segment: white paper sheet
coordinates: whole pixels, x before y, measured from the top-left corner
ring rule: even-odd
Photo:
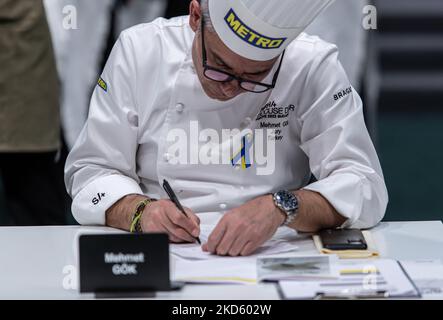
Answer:
[[[321,292],[326,295],[341,296],[349,296],[370,295],[379,292],[388,292],[390,297],[416,296],[417,292],[414,286],[409,280],[401,268],[397,261],[388,259],[379,259],[375,260],[342,260],[338,263],[341,276],[335,280],[309,281],[283,281],[279,282],[283,296],[287,299],[311,299]]]
[[[282,254],[289,254],[296,251],[297,247],[295,243],[298,238],[296,232],[288,228],[280,228],[276,233],[272,239],[267,242],[251,256],[245,257],[224,257],[210,254],[202,251],[201,246],[197,244],[174,244],[170,246],[170,250],[172,257],[172,279],[178,281],[185,281],[189,283],[208,283],[229,284],[233,283],[250,284],[255,284],[257,281],[256,261],[258,256],[272,256]],[[201,231],[200,240],[205,244],[215,225],[201,225]]]
[[[258,281],[272,281],[295,280],[308,280],[337,279],[339,276],[339,271],[337,268],[338,257],[334,255],[314,255],[312,256],[299,256],[269,257],[262,257],[257,259],[257,277]]]
[[[289,228],[280,228],[273,237],[254,252],[250,257],[266,256],[294,252],[298,249],[295,243],[297,233]],[[200,245],[195,243],[193,244],[174,244],[170,245],[170,253],[179,258],[190,261],[194,261],[225,258],[205,252],[202,250]],[[214,227],[211,225],[202,225],[200,237],[202,244],[206,242]]]
[[[414,282],[418,288],[424,299],[443,299],[443,260],[410,260],[408,261],[401,261],[404,268]]]
[[[192,261],[174,258],[174,261],[172,271],[172,279],[176,281],[184,281],[188,283],[199,283],[222,284],[230,284],[234,283],[239,284],[255,284],[257,279],[256,266],[256,259],[252,257],[242,258],[244,257],[221,257],[216,260],[204,260]]]

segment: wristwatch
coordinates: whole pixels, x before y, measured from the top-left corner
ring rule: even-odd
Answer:
[[[291,192],[286,190],[282,190],[273,194],[274,204],[286,215],[286,219],[282,225],[286,226],[290,224],[296,217],[299,205],[297,197]]]

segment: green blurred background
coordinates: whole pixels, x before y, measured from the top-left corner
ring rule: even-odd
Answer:
[[[443,181],[442,177],[443,153],[443,114],[436,114],[382,114],[379,118],[379,144],[378,149],[390,198],[385,220],[443,220]]]

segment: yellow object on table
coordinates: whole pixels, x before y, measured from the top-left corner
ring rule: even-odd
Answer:
[[[368,246],[366,250],[332,250],[324,248],[321,238],[317,235],[313,235],[314,244],[319,252],[323,254],[335,254],[341,259],[354,259],[375,258],[379,258],[379,253],[376,247],[371,234],[370,231],[364,230],[366,231],[362,231],[363,235]]]

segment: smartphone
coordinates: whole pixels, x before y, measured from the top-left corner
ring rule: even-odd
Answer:
[[[365,240],[362,232],[358,229],[328,229],[320,231],[319,236],[323,244],[323,247],[330,250],[363,250],[367,249],[367,244]]]

